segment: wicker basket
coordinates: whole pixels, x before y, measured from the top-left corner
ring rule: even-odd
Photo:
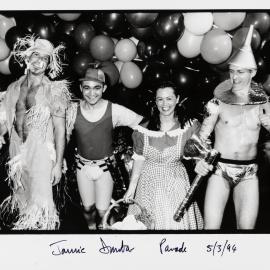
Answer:
[[[138,202],[132,199],[128,204],[135,203],[133,204],[137,205],[140,210],[140,213],[134,216],[137,221],[140,221],[146,226],[147,230],[153,230],[155,225],[153,220],[151,216],[147,211],[146,208],[142,207]],[[108,219],[110,212],[115,206],[119,206],[120,203],[127,203],[123,201],[125,200],[124,199],[120,199],[112,203],[106,212],[103,218],[102,225],[103,230],[117,230],[108,224]]]

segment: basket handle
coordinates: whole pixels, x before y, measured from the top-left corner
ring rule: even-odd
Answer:
[[[129,199],[129,202],[125,202],[125,200],[123,198],[113,202],[107,210],[102,220],[102,225],[103,229],[106,229],[110,227],[107,222],[108,220],[109,215],[111,210],[120,203],[122,202],[128,204],[134,203],[135,204],[139,207],[142,212],[144,209],[140,204],[133,199]]]

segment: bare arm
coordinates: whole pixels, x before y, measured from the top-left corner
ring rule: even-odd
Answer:
[[[57,114],[54,114],[53,117],[54,132],[56,151],[56,162],[52,172],[52,181],[53,185],[57,184],[60,180],[62,175],[62,170],[63,158],[65,146],[65,114],[64,110],[60,112],[58,110]]]
[[[270,131],[270,106],[269,102],[265,104],[262,104],[260,107],[259,118],[262,125],[269,133]]]
[[[125,195],[124,194],[124,199],[127,203],[129,200],[129,199],[133,199],[134,197],[138,182],[138,181],[140,177],[141,173],[144,163],[144,159],[135,159],[133,165],[132,170],[129,187]]]

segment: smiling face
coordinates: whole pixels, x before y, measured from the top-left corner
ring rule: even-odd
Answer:
[[[246,69],[242,68],[232,65],[230,65],[229,70],[230,77],[233,87],[232,85],[232,90],[237,91],[249,88],[252,78],[255,76],[256,72],[255,70]]]
[[[175,115],[174,114],[175,108],[179,100],[179,96],[176,96],[174,89],[171,87],[167,87],[163,88],[159,88],[156,93],[156,104],[158,109],[160,113],[160,115],[167,116]]]
[[[106,85],[102,84],[104,83],[93,81],[82,81],[81,86],[80,86],[84,100],[91,105],[93,105],[97,104],[102,97],[103,92],[106,90]]]
[[[49,55],[38,52],[33,52],[30,57],[28,61],[28,65],[29,69],[33,74],[38,75],[44,73],[49,64],[50,60],[50,56]]]

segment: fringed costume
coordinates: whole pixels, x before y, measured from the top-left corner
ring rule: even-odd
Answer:
[[[10,156],[8,176],[9,185],[11,189],[11,195],[5,199],[1,206],[1,210],[2,218],[16,213],[16,219],[13,225],[13,229],[18,230],[53,230],[59,228],[59,217],[53,199],[51,179],[51,174],[56,158],[56,154],[52,116],[57,114],[59,110],[66,109],[70,98],[66,81],[51,81],[46,77],[44,77],[44,86],[39,89],[35,98],[36,104],[29,109],[25,114],[23,127],[27,132],[27,136],[24,142],[19,136],[14,125],[16,104],[19,97],[21,84],[25,79],[24,75],[20,79],[10,85],[7,90],[5,98],[0,104],[0,119],[7,125],[10,141],[9,152]]]

